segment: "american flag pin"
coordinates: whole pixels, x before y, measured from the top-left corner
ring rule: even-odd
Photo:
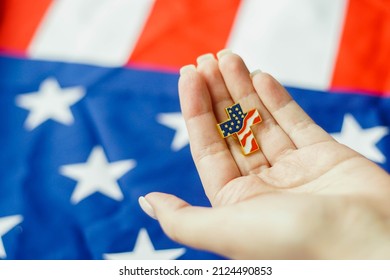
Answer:
[[[226,138],[232,135],[237,137],[239,141],[244,155],[248,155],[260,149],[257,142],[250,127],[261,122],[262,120],[260,115],[256,109],[252,109],[248,112],[244,113],[239,103],[238,103],[226,108],[224,108],[229,118],[225,121],[216,125],[222,137]]]

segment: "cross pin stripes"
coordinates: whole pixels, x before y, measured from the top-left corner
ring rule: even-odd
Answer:
[[[239,103],[238,103],[226,108],[225,109],[229,119],[226,121],[218,124],[217,127],[220,132],[222,137],[226,138],[232,135],[236,135],[239,141],[244,155],[247,155],[256,151],[260,148],[257,142],[250,127],[261,122],[262,121],[261,117],[256,109],[252,109],[246,113],[244,113]]]

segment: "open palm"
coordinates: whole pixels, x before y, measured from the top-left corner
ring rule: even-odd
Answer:
[[[389,257],[384,251],[375,249],[378,241],[390,243],[386,235],[390,232],[388,222],[390,211],[384,205],[389,202],[390,179],[387,173],[356,152],[338,143],[327,133],[312,121],[281,85],[269,75],[258,71],[250,75],[242,59],[237,55],[226,50],[219,53],[218,61],[210,54],[198,58],[197,68],[190,66],[183,68],[179,83],[181,106],[189,134],[191,151],[205,191],[213,207],[209,208],[194,207],[174,196],[158,193],[148,194],[146,198],[167,234],[179,242],[234,258],[274,258]],[[224,109],[239,102],[244,112],[256,108],[262,117],[262,122],[251,127],[261,149],[247,156],[243,155],[238,141],[233,136],[223,140],[215,125],[228,119]],[[366,244],[364,248],[351,249],[351,240]],[[366,231],[367,227],[373,228],[377,235]],[[351,231],[351,236],[344,236],[347,229]]]

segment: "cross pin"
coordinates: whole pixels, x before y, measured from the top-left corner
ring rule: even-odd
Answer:
[[[262,121],[261,117],[256,109],[253,109],[245,113],[242,110],[241,105],[238,103],[226,108],[224,108],[229,118],[227,121],[218,124],[217,127],[223,138],[226,138],[232,135],[236,135],[239,141],[244,155],[247,155],[256,151],[260,148],[257,142],[251,129],[251,126],[259,123]]]

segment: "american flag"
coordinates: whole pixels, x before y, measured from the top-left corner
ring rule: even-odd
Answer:
[[[152,191],[172,193],[195,205],[209,205],[193,163],[188,144],[188,137],[180,111],[177,89],[179,67],[196,61],[196,56],[229,48],[243,57],[251,71],[259,68],[274,75],[316,122],[341,142],[350,146],[390,172],[390,55],[390,6],[379,0],[342,0],[338,1],[320,0],[198,0],[93,0],[1,0],[0,8],[0,259],[221,259],[217,255],[187,247],[172,241],[164,234],[158,223],[145,215],[138,205],[138,197]]]

